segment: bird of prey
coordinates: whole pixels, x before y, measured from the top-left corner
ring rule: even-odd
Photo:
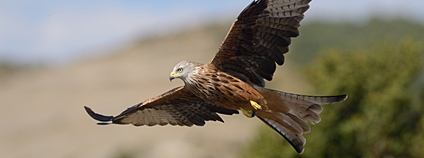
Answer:
[[[93,112],[90,108],[85,107],[86,112],[101,124],[132,124],[136,126],[172,125],[187,126],[203,126],[206,121],[223,121],[219,114],[233,115],[240,111],[249,118],[256,117],[272,128],[287,140],[298,153],[303,153],[306,140],[302,135],[312,130],[305,122],[313,124],[320,122],[321,104],[327,104],[344,101],[348,95],[324,96],[309,96],[289,93],[265,88],[264,79],[271,81],[277,65],[284,65],[284,55],[288,50],[292,37],[297,37],[299,33],[298,29],[311,0],[253,0],[241,13],[234,22],[231,28],[211,62],[204,64],[188,61],[182,61],[174,67],[169,77],[171,81],[177,78],[184,82],[184,86],[177,87],[165,93],[142,102],[127,109],[117,116],[106,116]]]

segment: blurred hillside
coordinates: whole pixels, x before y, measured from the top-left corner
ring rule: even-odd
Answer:
[[[241,115],[223,117],[226,123],[209,122],[203,127],[139,127],[110,125],[112,126],[98,126],[85,112],[82,106],[87,105],[102,114],[115,115],[132,105],[162,93],[183,83],[178,81],[170,83],[167,77],[173,66],[181,60],[190,60],[205,63],[210,61],[227,32],[231,22],[189,30],[175,34],[137,41],[127,46],[111,51],[108,56],[98,57],[91,57],[73,64],[56,68],[52,67],[30,68],[14,65],[6,64],[0,68],[0,129],[0,157],[190,157],[238,157],[249,144],[257,132],[258,127],[265,127],[256,119],[248,119]],[[415,39],[422,39],[423,26],[403,20],[385,21],[376,19],[367,24],[337,23],[324,23],[320,22],[303,24],[301,28],[301,36],[292,42],[291,51],[284,66],[278,68],[273,81],[268,83],[269,87],[289,92],[326,95],[333,92],[318,89],[316,92],[302,72],[304,66],[316,56],[317,52],[334,48],[342,50],[372,45],[373,41],[379,41],[388,39],[401,40],[403,36],[409,35]],[[285,141],[280,136],[274,139]],[[312,136],[316,127],[312,127]]]
[[[408,36],[416,40],[424,41],[424,32],[423,34],[424,27],[422,24],[402,19],[394,19],[386,20],[376,18],[364,23],[341,22],[337,23],[321,22],[312,22],[301,25],[300,30],[300,36],[292,41],[291,51],[295,53],[289,53],[296,61],[304,64],[311,61],[316,55],[320,51],[331,48],[343,50],[355,49],[373,46],[378,42],[390,40],[395,42],[399,42],[404,39],[403,37]]]
[[[114,157],[208,157],[213,158],[237,157],[240,151],[253,136],[260,122],[256,119],[248,119],[242,115],[224,116],[225,124],[218,122],[208,122],[204,127],[141,127],[110,125],[112,126],[98,126],[95,121],[88,116],[82,107],[86,105],[103,114],[110,115],[118,114],[130,106],[183,84],[180,80],[169,82],[168,76],[174,65],[182,60],[189,60],[207,63],[213,57],[230,26],[231,22],[224,24],[189,30],[184,32],[135,42],[126,47],[114,50],[103,57],[91,57],[79,62],[61,67],[47,67],[37,66],[31,69],[24,66],[6,64],[2,67],[0,83],[0,157],[54,157],[97,157],[101,158]],[[298,72],[290,72],[291,65],[289,61],[287,66],[279,70],[279,74],[291,74],[292,77],[283,79],[287,90],[294,91],[296,86],[288,83],[299,83]]]

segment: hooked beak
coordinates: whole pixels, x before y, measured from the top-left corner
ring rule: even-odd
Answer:
[[[178,75],[173,72],[172,71],[169,77],[169,79],[172,83],[172,80],[178,77]]]

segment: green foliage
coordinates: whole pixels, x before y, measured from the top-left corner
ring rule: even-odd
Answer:
[[[376,48],[368,50],[363,50],[348,54],[333,50],[326,53],[314,62],[312,67],[308,70],[309,77],[318,88],[320,92],[329,93],[348,93],[351,97],[341,106],[331,106],[327,113],[322,113],[324,122],[320,128],[325,129],[325,139],[319,142],[320,146],[324,146],[317,155],[328,156],[344,156],[348,155],[354,157],[360,156],[373,157],[391,156],[398,157],[417,157],[424,154],[413,140],[424,135],[418,127],[424,124],[422,116],[424,112],[423,101],[419,95],[420,91],[412,85],[422,87],[422,84],[414,84],[422,71],[423,62],[420,45],[421,43],[406,39],[401,44],[386,43]]]
[[[424,84],[422,79],[424,62],[423,57],[422,42],[415,41],[410,38],[405,38],[399,42],[387,42],[368,49],[347,52],[335,50],[324,51],[311,64],[307,70],[308,77],[318,90],[319,94],[336,94],[345,93],[350,95],[346,102],[324,106],[325,110],[321,114],[322,122],[312,128],[311,134],[306,134],[307,141],[304,154],[297,155],[288,143],[283,143],[284,139],[278,136],[276,132],[269,130],[262,130],[242,156],[246,158],[265,157],[421,157],[424,153],[423,147],[424,143]]]
[[[302,23],[300,28],[300,36],[294,39],[290,47],[292,51],[286,55],[292,57],[296,62],[307,63],[314,59],[317,52],[330,48],[340,49],[344,50],[349,49],[362,48],[370,47],[371,41],[391,40],[395,42],[401,42],[402,37],[409,36],[414,39],[424,41],[424,36],[422,36],[424,28],[422,24],[412,22],[407,20],[401,19],[384,20],[376,18],[361,24],[349,22],[327,22],[319,21],[306,23]]]

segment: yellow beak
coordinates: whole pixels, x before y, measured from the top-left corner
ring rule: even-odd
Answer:
[[[179,74],[177,74],[173,72],[172,71],[169,77],[170,82],[171,81],[176,78],[179,77]]]

